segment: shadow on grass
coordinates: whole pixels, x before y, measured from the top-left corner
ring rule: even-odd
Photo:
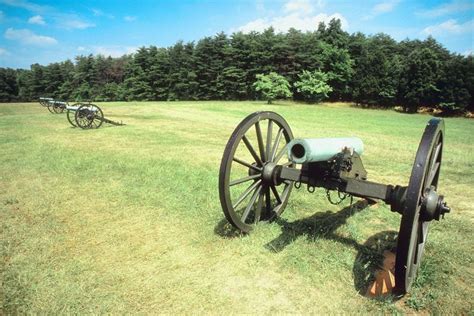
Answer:
[[[246,234],[242,232],[238,229],[234,227],[228,222],[226,218],[224,218],[215,226],[214,231],[214,233],[224,238],[231,238],[242,237],[246,235]]]
[[[278,253],[297,239],[302,236],[306,236],[311,241],[318,239],[330,239],[345,245],[354,247],[358,252],[353,266],[354,286],[360,295],[365,295],[370,282],[373,281],[373,277],[376,270],[381,267],[383,260],[383,252],[386,250],[393,250],[396,244],[396,238],[398,233],[394,231],[386,231],[378,233],[371,237],[362,245],[355,240],[350,238],[341,236],[334,232],[340,227],[346,223],[348,218],[357,213],[367,208],[369,202],[365,200],[361,200],[350,206],[346,207],[336,213],[328,211],[324,213],[318,213],[304,219],[295,221],[291,223],[279,217],[275,222],[281,226],[282,232],[278,237],[265,245],[268,250]]]
[[[363,210],[370,204],[365,200],[360,200],[352,205],[344,208],[336,213],[329,211],[322,213],[317,213],[307,218],[295,221],[290,223],[284,219],[279,218],[274,221],[281,226],[282,232],[280,236],[265,245],[266,248],[274,252],[279,252],[301,236],[305,236],[310,240],[318,239],[322,238],[327,239],[332,239],[342,243],[357,247],[358,243],[352,239],[340,236],[334,233],[340,226],[344,225],[349,217]]]

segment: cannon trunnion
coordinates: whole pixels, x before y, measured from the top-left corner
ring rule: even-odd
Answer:
[[[442,195],[438,194],[437,188],[440,170],[444,136],[444,122],[440,119],[431,119],[425,129],[415,159],[408,186],[384,184],[369,181],[361,157],[364,148],[362,141],[358,138],[293,139],[293,134],[287,122],[278,114],[266,111],[253,113],[246,118],[236,127],[227,144],[221,163],[219,178],[219,190],[222,209],[228,221],[235,227],[244,232],[250,232],[258,222],[264,220],[272,221],[284,211],[293,187],[299,188],[305,185],[309,192],[314,192],[316,188],[325,188],[329,202],[337,204],[349,195],[370,200],[381,200],[391,206],[391,210],[401,214],[401,221],[397,242],[397,249],[395,271],[395,292],[401,296],[409,290],[416,276],[423,254],[429,225],[432,220],[438,220],[450,211]],[[336,191],[338,201],[334,201],[330,196],[330,191]]]

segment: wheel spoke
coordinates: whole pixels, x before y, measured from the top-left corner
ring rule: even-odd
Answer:
[[[290,190],[292,186],[292,185],[291,181],[285,188],[282,194],[283,201],[284,200],[286,200],[287,196],[288,195]]]
[[[261,166],[263,165],[262,161],[255,151],[253,147],[247,137],[244,135],[242,138],[247,148],[257,163],[257,164]]]
[[[259,121],[258,120],[255,124],[256,133],[257,137],[258,145],[260,153],[261,158],[264,163],[266,161],[264,147],[262,135]]]
[[[282,196],[281,200],[284,201],[287,199],[287,195],[288,195],[290,188],[291,190],[291,185],[287,185],[284,190],[282,194]],[[273,212],[278,215],[281,208],[282,206],[283,208],[283,203],[279,203],[273,210]]]
[[[425,188],[429,188],[432,184],[435,177],[438,172],[440,166],[440,162],[436,162],[432,169],[430,171],[427,182],[425,184]]]
[[[241,220],[245,223],[245,221],[247,218],[249,214],[251,209],[255,202],[262,187],[260,186],[254,193],[251,198],[249,203],[246,208],[242,216]]]
[[[275,186],[271,185],[273,186],[270,186],[271,190],[273,193],[275,197],[278,202],[279,205],[280,203],[281,205],[282,201],[277,190],[276,190]]]
[[[263,194],[261,190],[260,188],[260,190],[258,200],[256,207],[255,214],[255,223],[259,222],[260,220],[261,214],[261,210],[263,206]]]
[[[265,195],[266,203],[266,211],[269,212],[271,211],[271,198],[270,191],[268,187],[266,187]]]
[[[237,200],[233,206],[234,211],[241,203],[250,193],[251,192],[256,189],[256,187],[260,185],[261,181],[262,180],[258,180],[247,188],[241,195]]]
[[[256,171],[261,172],[262,170],[262,168],[259,168],[244,161],[235,157],[234,156],[233,161],[234,161],[240,164]]]
[[[416,240],[413,246],[414,248],[414,253],[413,262],[414,264],[418,264],[420,260],[421,251],[424,245],[424,235],[425,235],[423,231],[423,222],[419,221],[417,224]]]
[[[433,161],[436,161],[437,160],[439,155],[441,151],[442,144],[441,142],[439,143],[438,144],[435,150],[435,153],[433,157]]]
[[[238,179],[234,180],[229,183],[229,186],[232,186],[245,182],[255,179],[259,178],[262,175],[258,174],[257,175],[253,175]]]
[[[285,154],[287,147],[287,145],[285,145],[276,156],[273,162],[277,163],[283,156]]]
[[[268,161],[271,161],[271,154],[270,150],[271,150],[272,137],[272,133],[273,121],[269,119],[268,121],[267,134],[266,153],[266,157]]]
[[[286,200],[290,190],[292,188],[292,184],[291,183],[287,185],[283,191],[281,197],[282,201],[285,201]]]
[[[273,146],[270,156],[269,161],[271,161],[273,162],[275,158],[276,152],[278,148],[283,131],[283,130],[281,127],[277,133],[277,134],[274,145]]]

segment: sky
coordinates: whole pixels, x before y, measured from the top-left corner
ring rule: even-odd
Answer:
[[[382,32],[390,35],[398,41],[405,39],[424,39],[431,35],[450,51],[465,55],[473,54],[474,48],[474,0],[370,0],[365,1],[319,0],[189,0],[174,1],[156,0],[127,1],[123,0],[82,0],[78,1],[26,0],[0,0],[0,67],[29,68],[32,63],[46,64],[72,59],[77,55],[99,54],[115,57],[134,52],[138,47],[154,45],[160,47],[168,47],[179,41],[196,41],[206,36],[212,36],[222,31],[226,33],[260,31],[272,26],[279,32],[284,32],[292,27],[304,31],[316,29],[319,22],[327,22],[332,18],[339,18],[345,31],[350,33],[362,32],[368,35]]]

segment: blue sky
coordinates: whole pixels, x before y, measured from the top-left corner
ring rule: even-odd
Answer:
[[[334,17],[340,18],[345,30],[351,33],[360,31],[366,34],[387,33],[397,40],[410,39],[424,39],[430,34],[451,51],[466,55],[474,52],[474,0],[450,0],[446,1],[428,0],[382,0],[366,1],[316,0],[246,0],[224,1],[213,0],[151,1],[102,0],[98,1],[0,0],[0,67],[27,68],[33,63],[47,64],[90,53],[117,56],[132,52],[141,46],[154,45],[164,47],[174,44],[177,40],[192,41],[223,31],[229,34],[235,31],[260,31],[271,25],[278,31],[284,31],[291,27],[303,30],[314,30],[320,21],[328,21]]]

